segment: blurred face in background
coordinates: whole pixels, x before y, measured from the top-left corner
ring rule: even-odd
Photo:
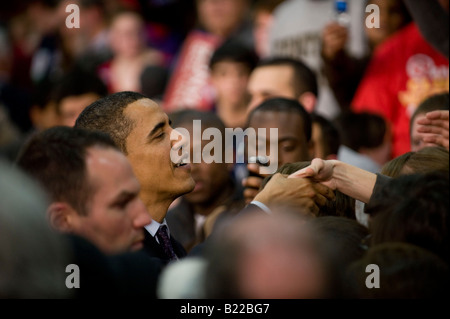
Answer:
[[[248,86],[247,88],[251,99],[249,103],[247,112],[250,112],[265,100],[276,97],[281,97],[297,99],[295,90],[293,86],[294,71],[289,65],[276,65],[272,66],[262,66],[255,68],[250,76]]]
[[[269,54],[269,40],[270,30],[272,26],[273,22],[273,16],[271,12],[265,10],[261,10],[257,12],[256,11],[253,26],[253,36],[255,40],[255,47],[256,51],[260,57],[267,57]]]
[[[33,105],[30,110],[30,118],[32,122],[34,128],[40,131],[59,125],[61,121],[57,111],[56,103],[55,101],[51,101],[43,106]]]
[[[290,112],[264,111],[260,112],[258,111],[252,115],[252,117],[249,122],[249,127],[250,127],[256,130],[258,139],[265,140],[266,144],[266,152],[271,151],[270,143],[278,143],[278,167],[279,167],[287,163],[291,163],[310,160],[312,155],[313,149],[306,139],[303,128],[303,120],[300,115]],[[278,128],[278,140],[274,141],[269,132],[271,128]],[[266,136],[259,136],[259,132],[258,129],[265,129]],[[273,154],[270,154],[268,158],[273,159]]]
[[[144,26],[142,18],[138,15],[134,13],[122,13],[114,18],[110,30],[110,39],[111,47],[115,55],[119,55],[125,57],[133,57],[138,55],[143,49],[145,47]]]
[[[60,125],[66,126],[73,127],[78,116],[86,107],[101,97],[95,93],[87,93],[81,95],[73,96],[69,96],[61,100],[59,104],[59,111]]]
[[[374,148],[360,148],[359,153],[369,156],[370,158],[381,166],[382,166],[390,160],[391,160],[392,144],[392,138],[390,126],[386,125],[386,131],[384,136],[383,141],[380,145]]]
[[[45,4],[45,1],[30,1],[26,8],[26,15],[32,25],[33,30],[39,33],[44,34],[48,34],[58,29],[58,27],[64,25],[65,20],[67,16],[67,13],[65,13],[66,3],[68,1],[62,1],[59,5],[49,6]]]
[[[250,71],[248,67],[243,63],[228,61],[222,61],[215,64],[211,72],[211,81],[216,90],[218,99],[227,101],[231,104],[238,104],[246,101],[248,96],[247,93],[247,87]]]
[[[366,28],[365,30],[371,46],[374,48],[385,40],[394,33],[403,27],[409,21],[407,12],[405,7],[401,1],[395,0],[372,0],[367,3],[370,4],[374,4],[378,6],[380,10],[380,28]]]
[[[226,37],[239,27],[245,16],[245,15],[249,8],[249,0],[197,0],[197,12],[199,23],[203,27],[209,32],[222,37]]]
[[[224,161],[225,156],[224,152],[222,161],[217,163],[214,159],[214,151],[211,151],[211,155],[206,153],[202,154],[202,159],[200,163],[194,163],[193,156],[195,150],[199,149],[203,150],[205,146],[211,142],[210,140],[193,141],[194,131],[192,123],[184,123],[179,126],[187,129],[190,134],[190,156],[191,174],[195,184],[193,191],[184,195],[184,199],[191,204],[207,204],[215,201],[227,187],[230,180],[230,173],[232,166]],[[194,143],[200,143],[195,146]],[[212,163],[204,162],[207,161]]]

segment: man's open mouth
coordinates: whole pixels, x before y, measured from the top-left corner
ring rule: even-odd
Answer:
[[[178,161],[180,162],[174,164],[174,167],[177,168],[184,166],[186,166],[188,163],[188,154],[184,154],[182,158]]]
[[[186,165],[188,164],[184,162],[180,162],[176,164],[175,165],[176,168],[181,167]]]
[[[189,164],[189,155],[188,153],[184,153],[183,155],[176,158],[173,158],[171,155],[171,158],[174,168],[179,168],[185,166]]]

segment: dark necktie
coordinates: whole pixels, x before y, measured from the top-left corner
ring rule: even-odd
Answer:
[[[175,253],[169,237],[168,234],[166,225],[161,225],[158,230],[156,234],[160,244],[162,247],[166,255],[169,259],[170,261],[178,259]]]

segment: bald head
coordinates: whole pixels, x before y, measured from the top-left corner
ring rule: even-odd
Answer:
[[[277,214],[277,216],[260,214],[241,217],[238,222],[231,224],[220,233],[223,237],[218,237],[214,249],[215,253],[210,250],[210,262],[207,277],[207,291],[213,297],[263,299],[322,298],[325,285],[324,268],[319,256],[315,251],[309,228],[304,219],[294,214]],[[226,261],[214,254],[226,256]]]

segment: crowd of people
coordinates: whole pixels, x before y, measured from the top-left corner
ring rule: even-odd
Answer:
[[[153,299],[365,299],[449,298],[450,277],[449,154],[449,81],[448,32],[449,0],[322,0],[33,0],[0,4],[0,298],[53,298],[142,297]],[[336,20],[337,4],[346,8],[347,21]]]

